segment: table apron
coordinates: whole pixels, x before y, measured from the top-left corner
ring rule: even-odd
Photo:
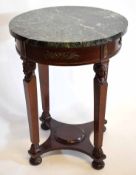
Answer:
[[[22,59],[27,60],[25,59],[32,61],[42,64],[64,66],[71,66],[88,64],[92,64],[100,62],[103,62],[107,60],[111,57],[113,56],[120,50],[121,46],[121,39],[119,38],[115,40],[99,46],[95,46],[79,48],[54,48],[50,47],[50,48],[45,47],[35,46],[30,43],[26,42],[26,40],[20,40],[16,39],[16,48]]]

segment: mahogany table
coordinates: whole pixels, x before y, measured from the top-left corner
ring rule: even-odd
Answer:
[[[126,32],[128,23],[126,19],[121,15],[111,11],[97,8],[72,6],[65,6],[61,7],[53,7],[40,9],[27,12],[20,15],[11,20],[9,26],[10,32],[13,37],[15,37],[16,49],[20,56],[23,62],[23,69],[25,76],[23,80],[26,100],[28,117],[30,132],[30,136],[32,144],[29,153],[31,157],[29,162],[33,165],[39,165],[42,161],[41,155],[49,151],[61,149],[67,149],[80,151],[88,155],[93,159],[92,166],[96,169],[100,169],[104,167],[104,160],[106,157],[102,150],[102,146],[104,126],[106,122],[105,118],[106,98],[108,84],[107,78],[109,58],[115,55],[120,50],[121,46],[122,36]],[[85,65],[88,64],[94,64],[95,77],[94,78],[94,121],[84,124],[72,125],[59,122],[52,118],[51,117],[49,109],[49,65],[62,66],[70,66]],[[34,73],[36,67],[36,63],[38,63],[43,112],[40,118],[42,129],[46,130],[50,129],[51,133],[48,139],[43,144],[39,145],[39,133],[38,116],[37,93],[36,77]],[[94,129],[94,143],[92,144],[89,138]]]

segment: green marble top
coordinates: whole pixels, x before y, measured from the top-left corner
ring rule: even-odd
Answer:
[[[9,28],[11,34],[16,38],[20,38],[20,37],[28,39],[28,41],[32,41],[35,44],[41,43],[47,45],[45,46],[58,47],[72,48],[79,47],[87,47],[95,45],[100,45],[106,43],[122,36],[126,32],[128,23],[126,18],[117,13],[111,11],[98,8],[89,7],[71,6],[62,6],[58,7],[52,7],[39,9],[27,12],[15,17],[10,21]]]

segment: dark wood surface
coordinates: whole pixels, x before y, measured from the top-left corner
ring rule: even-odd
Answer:
[[[29,82],[24,81],[25,99],[26,97],[27,109],[28,119],[29,123],[30,133],[31,140],[33,144],[38,144],[39,142],[39,133],[38,116],[38,112],[37,95],[36,82],[36,78],[33,74],[31,81]]]
[[[84,130],[74,126],[61,126],[56,128],[54,133],[55,139],[59,142],[63,144],[75,144],[81,142],[85,137],[86,136]]]
[[[94,78],[94,147],[93,154],[95,158],[92,164],[95,167],[100,169],[104,167],[104,163],[101,159],[101,161],[98,160],[101,158],[106,158],[102,150],[103,134],[104,125],[105,117],[106,102],[107,90],[108,85],[107,82],[108,66],[108,62],[103,62],[105,63],[98,63],[94,65],[94,70],[96,74]]]
[[[22,41],[16,39],[16,48],[18,53],[23,57],[20,57],[24,60],[28,60],[42,64],[50,65],[67,66],[83,65],[88,64],[92,64],[101,62],[106,61],[113,56],[120,50],[121,46],[121,38],[117,38],[117,39],[113,41],[103,45],[97,46],[88,47],[84,48],[47,48],[45,47],[32,45],[31,42],[27,42],[27,40],[20,40]]]
[[[24,79],[24,86],[26,102],[27,107],[27,111],[29,126],[31,142],[32,142],[31,148],[29,152],[31,154],[30,163],[34,165],[41,163],[42,159],[41,158],[38,154],[40,150],[39,145],[39,131],[38,112],[37,95],[36,83],[36,79],[35,75],[32,75],[31,77],[31,81],[28,82],[28,80]]]
[[[39,77],[41,92],[42,103],[42,107],[44,112],[49,112],[50,109],[49,104],[49,67],[45,65],[39,64],[38,65],[39,73]]]
[[[41,93],[42,105],[43,113],[41,117],[40,118],[40,119],[42,123],[41,122],[41,127],[46,130],[47,129],[48,131],[49,127],[46,124],[46,120],[50,120],[50,111],[49,96],[49,66],[47,65],[42,64],[38,64],[39,76],[40,85]]]
[[[39,155],[43,155],[42,154],[50,151],[62,149],[71,150],[76,150],[86,154],[91,157],[92,157],[93,145],[90,140],[90,137],[92,133],[93,129],[93,122],[91,122],[83,124],[73,125],[67,124],[60,122],[57,121],[53,119],[51,119],[49,123],[51,129],[51,133],[49,137],[44,143],[40,145],[40,147],[41,153],[40,151]],[[73,139],[72,137],[77,136],[78,139],[81,132],[78,135],[77,133],[73,136],[73,132],[74,128],[77,128],[81,131],[82,130],[85,134],[84,139],[81,140],[76,143],[73,143],[71,139],[71,144],[70,142],[66,143],[67,142],[63,143],[60,140],[56,139],[55,132],[56,134],[56,129],[60,128],[63,127],[65,131],[65,128],[69,128],[73,128],[72,130],[68,129],[69,135]],[[64,139],[66,138],[68,133],[65,133],[64,131],[63,135],[63,137],[61,133],[61,137]]]
[[[46,41],[34,40],[35,34],[32,38],[22,36],[14,32],[22,30],[21,25],[15,25],[19,21],[13,20],[10,24],[10,32],[15,38],[16,45],[16,49],[20,56],[23,62],[23,70],[25,75],[24,80],[24,86],[26,101],[28,117],[30,132],[30,136],[32,144],[29,153],[31,157],[29,162],[33,165],[37,165],[42,162],[41,155],[49,151],[61,149],[66,149],[75,150],[79,151],[88,155],[93,159],[92,166],[96,169],[102,169],[104,166],[104,161],[103,161],[106,157],[102,150],[103,138],[104,124],[107,123],[105,119],[106,103],[107,89],[108,85],[107,81],[108,67],[109,59],[116,54],[117,54],[121,47],[122,43],[122,35],[126,30],[127,26],[127,22],[122,16],[119,22],[124,22],[119,27],[120,32],[116,32],[116,35],[113,35],[115,30],[112,30],[111,35],[107,38],[102,38],[95,43],[95,40],[83,41],[82,43],[81,39],[83,35],[79,37],[80,41],[79,45],[78,42],[68,43],[65,41],[61,43],[55,41],[53,42],[48,41],[48,45]],[[49,97],[49,65],[64,66],[69,66],[84,65],[86,64],[94,64],[95,77],[94,78],[94,122],[78,125],[71,125],[62,123],[55,120],[51,118],[50,112]],[[51,133],[49,137],[43,144],[39,145],[39,132],[38,115],[37,92],[36,78],[34,72],[36,67],[36,63],[38,63],[39,74],[41,94],[43,112],[40,118],[41,122],[42,120],[41,127],[45,130],[50,129]],[[90,143],[90,135],[94,129],[94,143]],[[29,28],[26,28],[25,34],[31,34]],[[109,30],[107,26],[105,31],[106,37]],[[111,16],[108,16],[109,20],[113,20]],[[33,29],[30,24],[29,23],[30,29]],[[92,33],[92,37],[93,36],[95,29]],[[29,16],[30,20],[31,22],[31,16]],[[39,27],[37,30],[39,33]],[[20,30],[17,28],[20,27]],[[101,25],[105,24],[105,22]],[[38,37],[40,36],[38,33]]]

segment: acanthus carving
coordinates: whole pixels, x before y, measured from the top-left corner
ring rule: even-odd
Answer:
[[[32,76],[34,73],[34,71],[36,67],[36,63],[29,61],[24,60],[23,63],[23,71],[25,75],[24,79],[27,83],[28,82],[31,80]]]
[[[104,63],[98,63],[94,64],[94,68],[95,74],[96,72],[95,79],[96,79],[100,82],[98,83],[103,83],[101,84],[107,83],[107,79],[108,69],[108,62]]]

